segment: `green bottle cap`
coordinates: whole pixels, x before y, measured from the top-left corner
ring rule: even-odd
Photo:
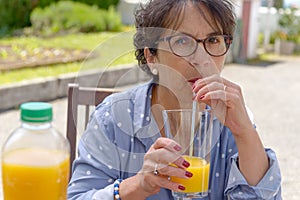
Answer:
[[[45,122],[51,122],[52,120],[52,105],[48,103],[40,102],[30,102],[26,103],[23,103],[20,108],[21,110],[21,120],[25,122],[38,122],[36,123]]]

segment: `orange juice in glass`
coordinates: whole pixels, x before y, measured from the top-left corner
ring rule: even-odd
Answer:
[[[67,198],[66,194],[69,174],[69,155],[63,151],[53,150],[48,150],[40,148],[26,148],[24,149],[20,149],[14,150],[3,155],[2,164],[3,184],[4,200],[20,200],[18,199],[27,200],[66,200]]]
[[[210,164],[208,163],[204,160],[200,158],[196,157],[183,156],[185,160],[189,162],[190,166],[186,169],[194,175],[189,179],[180,178],[176,177],[171,177],[171,181],[173,181],[181,184],[185,186],[185,191],[182,192],[187,193],[191,193],[204,192],[208,191],[209,176]],[[201,181],[198,180],[203,180]]]
[[[171,181],[179,183],[185,187],[185,191],[172,191],[173,196],[177,199],[186,198],[196,198],[208,196],[210,169],[210,152],[211,148],[212,124],[213,126],[211,113],[207,110],[199,111],[188,109],[180,109],[176,110],[163,110],[164,126],[166,137],[171,138],[181,145],[182,149],[180,153],[183,158],[190,163],[190,166],[186,169],[194,175],[190,178],[186,179],[175,177],[171,177]]]

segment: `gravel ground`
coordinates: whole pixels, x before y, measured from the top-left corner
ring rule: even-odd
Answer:
[[[277,154],[280,163],[282,175],[283,199],[292,200],[298,200],[300,195],[300,181],[295,174],[296,168],[300,166],[299,152],[300,148],[298,144],[300,140],[300,125],[299,121],[300,117],[300,57],[294,57],[292,58],[286,58],[280,62],[269,66],[254,66],[231,64],[226,66],[224,70],[223,75],[233,81],[240,84],[242,86],[245,99],[248,106],[252,111],[254,115],[254,119],[261,137],[265,146],[274,149]],[[2,143],[10,132],[18,125],[18,111],[14,110],[0,113],[0,142]],[[53,101],[54,111],[54,125],[60,132],[65,133],[66,127],[66,98]]]

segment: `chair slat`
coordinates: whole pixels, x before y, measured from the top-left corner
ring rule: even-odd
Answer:
[[[89,112],[90,106],[96,106],[104,100],[108,96],[116,92],[120,92],[121,90],[112,89],[106,88],[97,88],[81,87],[77,84],[68,84],[68,105],[67,110],[68,108],[67,115],[67,138],[70,143],[70,178],[71,176],[72,164],[76,157],[76,153],[77,149],[76,147],[77,141],[77,124],[78,106],[82,105],[86,107],[85,108],[84,127],[86,128],[89,118]]]

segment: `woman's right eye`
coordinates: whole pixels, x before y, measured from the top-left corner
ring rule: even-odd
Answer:
[[[186,45],[190,43],[190,39],[189,38],[185,36],[180,36],[182,37],[176,37],[176,39],[174,38],[175,39],[174,44],[177,45],[182,45],[180,46],[185,45]]]
[[[207,39],[208,43],[213,44],[215,44],[220,43],[221,39],[220,41],[220,36],[214,36],[210,37]]]

